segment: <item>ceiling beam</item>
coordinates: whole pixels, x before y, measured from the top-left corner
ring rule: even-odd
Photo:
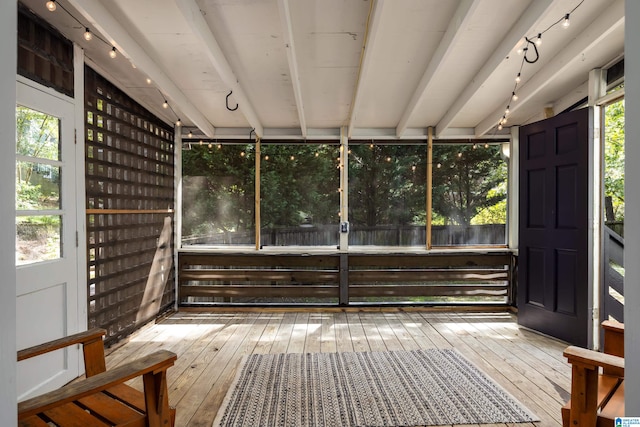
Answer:
[[[99,0],[69,0],[70,4],[88,21],[115,46],[118,51],[126,57],[140,70],[146,74],[159,88],[162,92],[175,103],[175,107],[187,116],[205,135],[212,137],[215,133],[215,128],[201,112],[193,105],[189,99],[173,81],[159,64],[129,33],[123,26],[105,7]]]
[[[240,109],[247,120],[250,126],[254,129],[257,136],[262,137],[264,133],[263,127],[245,91],[240,84],[231,66],[218,43],[195,0],[174,0],[189,25],[200,40],[207,56],[223,81],[233,92],[235,98],[238,102]]]
[[[280,13],[283,30],[282,30],[289,68],[296,103],[300,126],[302,136],[306,139],[307,133],[307,127],[303,102],[302,95],[300,77],[298,69],[297,58],[295,47],[290,9],[288,0],[278,0],[278,5]]]
[[[349,123],[347,135],[350,139],[357,119],[358,112],[362,97],[364,82],[369,71],[372,67],[372,54],[379,27],[385,0],[372,0],[370,14],[367,20],[367,29],[363,43],[362,52],[357,81],[350,112]]]
[[[547,13],[553,2],[552,0],[537,0],[532,2],[505,36],[478,72],[474,74],[472,79],[457,97],[455,102],[451,105],[446,113],[436,125],[436,137],[439,137],[453,122],[463,109],[476,93],[485,83],[521,39],[527,35],[538,21]]]
[[[592,23],[588,25],[582,33],[578,35],[561,51],[557,54],[537,73],[524,84],[518,91],[518,101],[510,104],[511,114],[521,108],[529,100],[545,88],[558,76],[566,75],[570,69],[575,67],[576,61],[580,61],[583,54],[587,54],[589,50],[595,47],[612,32],[624,25],[625,21],[624,1],[607,3],[604,9]],[[504,113],[503,106],[493,112],[476,127],[475,134],[480,135],[487,133],[498,123]],[[585,79],[587,74],[585,71]]]
[[[437,74],[449,55],[453,51],[457,38],[464,30],[468,24],[468,21],[479,4],[479,0],[463,0],[459,5],[448,25],[447,29],[428,65],[418,85],[413,92],[413,96],[407,105],[397,126],[396,130],[396,134],[400,139],[407,130],[408,123],[418,107],[421,103],[431,84],[435,75]]]

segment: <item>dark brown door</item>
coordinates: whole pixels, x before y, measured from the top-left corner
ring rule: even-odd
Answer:
[[[522,325],[580,346],[586,346],[590,324],[588,311],[590,287],[588,281],[589,272],[588,187],[589,170],[588,162],[591,110],[584,108],[525,126],[520,129],[520,184],[518,321]]]

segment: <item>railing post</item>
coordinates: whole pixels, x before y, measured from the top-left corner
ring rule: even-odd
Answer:
[[[340,262],[339,285],[339,305],[344,306],[349,305],[349,282],[348,277],[349,273],[348,258],[348,253],[340,253]]]

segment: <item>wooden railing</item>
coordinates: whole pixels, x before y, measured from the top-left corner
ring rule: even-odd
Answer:
[[[602,320],[607,320],[611,317],[620,322],[624,322],[624,239],[609,227],[605,226],[604,241],[603,266],[604,264],[604,279],[601,315]]]
[[[404,302],[434,304],[484,303],[488,301],[503,305],[512,305],[515,258],[509,251],[439,253],[277,253],[260,252],[252,253],[215,253],[191,252],[182,250],[178,257],[179,303],[184,306],[206,304],[286,303],[297,304],[306,302],[343,306],[357,303]]]

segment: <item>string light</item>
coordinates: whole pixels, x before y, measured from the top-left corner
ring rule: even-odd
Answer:
[[[518,100],[517,89],[522,80],[522,70],[525,62],[533,64],[539,60],[539,54],[538,47],[542,45],[542,35],[557,25],[561,25],[564,29],[570,26],[570,15],[578,9],[585,1],[581,0],[573,9],[566,13],[559,19],[548,26],[545,30],[538,32],[536,37],[524,37],[524,44],[520,43],[517,48],[516,51],[518,55],[522,55],[524,53],[518,72],[515,78],[515,85],[503,116],[498,122],[496,128],[498,130],[502,130],[507,121],[507,116],[510,112],[510,102]],[[528,58],[527,55],[532,50],[536,56],[533,58]]]
[[[55,11],[57,7],[56,2],[55,0],[50,0],[46,2],[46,6],[49,11],[53,12]]]
[[[163,104],[162,105],[163,108],[166,109],[170,106],[169,105],[167,101],[168,100],[164,100]]]
[[[182,126],[182,123],[179,117],[178,119],[175,123],[175,125],[179,127]]]
[[[87,28],[89,27],[85,28],[85,31],[83,36],[86,41],[91,41],[93,38],[93,36],[89,28]]]
[[[117,55],[117,51],[115,46],[113,46],[111,50],[110,52],[109,50],[109,56],[113,59],[115,59]]]
[[[147,84],[151,84],[152,82],[152,81],[148,76],[146,79]]]
[[[193,136],[193,134],[191,130],[189,130],[188,135],[187,134],[188,138],[192,138]]]

